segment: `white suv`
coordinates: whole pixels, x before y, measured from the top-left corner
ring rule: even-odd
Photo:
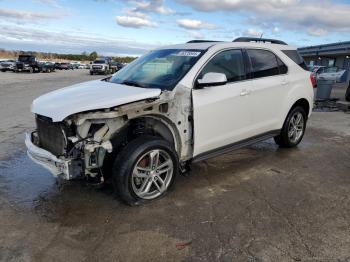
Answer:
[[[278,145],[285,147],[293,147],[299,144],[303,137],[307,120],[312,110],[313,100],[313,90],[309,72],[305,70],[305,64],[295,49],[278,40],[241,38],[232,42],[194,41],[184,44],[164,47],[150,52],[136,60],[109,78],[82,83],[46,94],[33,101],[32,110],[36,118],[37,129],[25,136],[28,154],[33,160],[47,168],[55,175],[68,179],[83,177],[99,183],[108,180],[112,181],[119,196],[127,203],[132,205],[155,199],[166,193],[173,183],[178,173],[183,172],[194,162],[202,160],[263,140],[273,137]]]

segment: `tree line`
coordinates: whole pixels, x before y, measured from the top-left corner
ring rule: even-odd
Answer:
[[[99,57],[99,55],[96,51],[90,52],[92,53],[84,52],[80,54],[70,54],[48,53],[44,52],[28,51],[11,51],[3,49],[0,49],[0,58],[5,58],[12,59],[16,58],[20,55],[22,54],[26,54],[35,55],[38,59],[43,60],[60,60],[81,61],[92,61]],[[137,58],[135,57],[130,57],[128,56],[124,57],[116,56],[112,56],[111,58],[116,61],[123,63],[129,63],[135,59]]]

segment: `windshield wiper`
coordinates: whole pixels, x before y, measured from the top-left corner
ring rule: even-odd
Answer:
[[[142,85],[138,83],[133,81],[128,81],[126,80],[122,82],[119,84],[129,85],[127,86],[141,87],[142,89],[143,86]]]

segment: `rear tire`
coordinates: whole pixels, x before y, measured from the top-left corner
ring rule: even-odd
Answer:
[[[178,157],[172,145],[163,139],[152,136],[145,135],[139,137],[132,141],[124,147],[115,159],[112,172],[112,181],[115,189],[118,195],[123,201],[132,206],[142,204],[164,196],[172,186],[179,171]]]
[[[281,130],[280,134],[274,138],[275,142],[281,147],[291,148],[297,146],[301,141],[304,135],[306,126],[307,119],[307,115],[304,109],[300,106],[296,106],[289,112]]]

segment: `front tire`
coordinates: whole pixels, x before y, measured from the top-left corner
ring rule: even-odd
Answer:
[[[298,106],[296,106],[289,112],[282,128],[281,132],[278,136],[274,137],[275,142],[281,147],[285,147],[289,148],[297,146],[301,141],[304,135],[306,126],[307,119],[307,115],[305,111],[302,107]]]
[[[152,136],[141,136],[132,141],[124,147],[117,157],[114,163],[112,173],[112,178],[114,187],[120,198],[129,205],[139,205],[159,198],[166,194],[173,184],[179,169],[178,158],[173,146],[166,141],[160,138]]]

